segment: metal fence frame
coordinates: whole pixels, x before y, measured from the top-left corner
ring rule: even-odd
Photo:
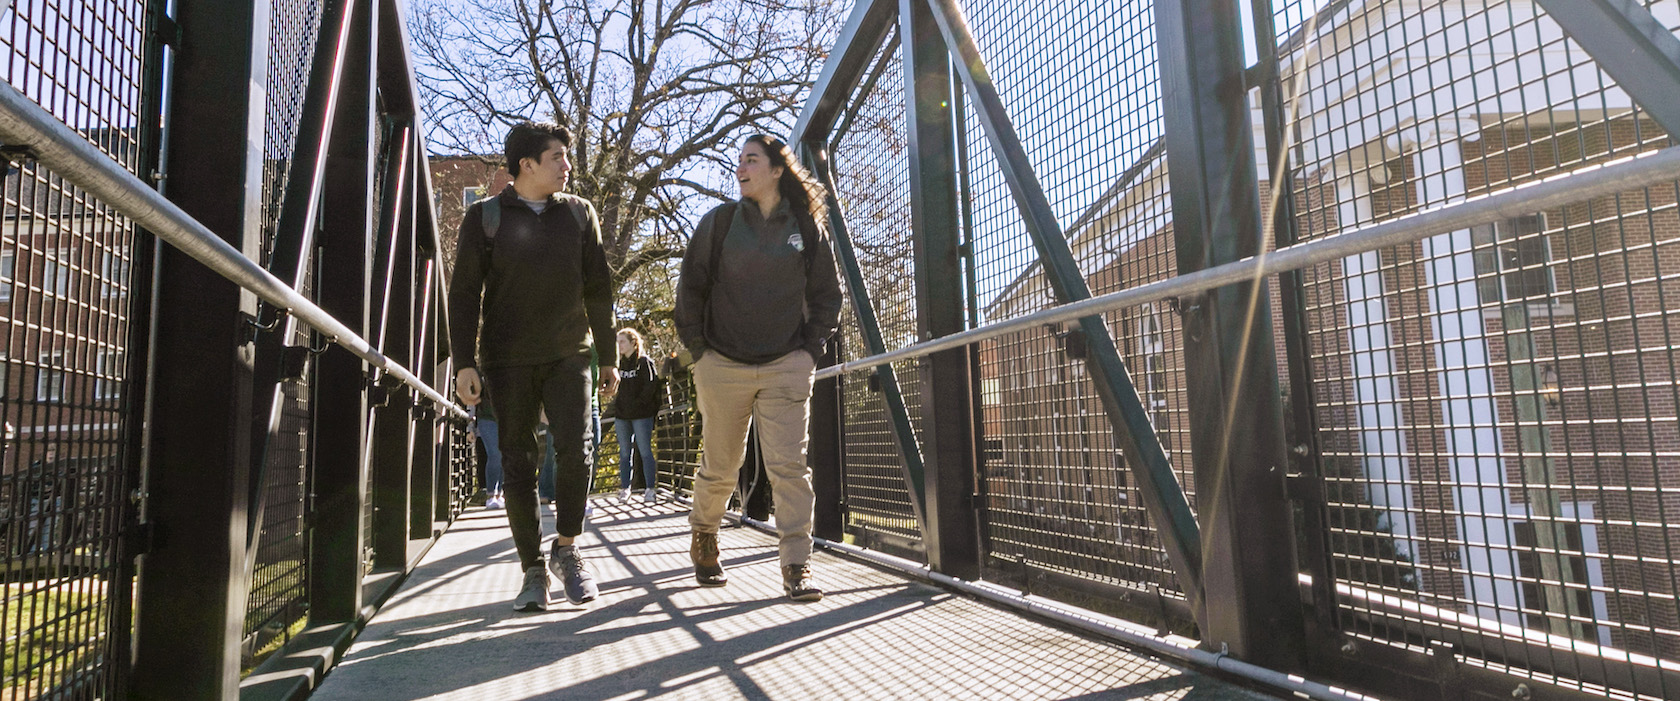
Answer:
[[[39,693],[112,698],[286,698],[313,685],[471,496],[474,468],[465,412],[440,392],[452,379],[432,195],[403,6],[394,0],[331,0],[323,5],[179,0],[168,15],[165,3],[137,2],[117,8],[144,21],[139,89],[113,92],[143,117],[121,152],[66,125],[62,99],[37,104],[38,96],[0,85],[0,134],[10,159],[53,172],[95,207],[135,223],[126,275],[128,325],[126,374],[101,381],[123,381],[126,432],[121,462],[97,469],[124,497],[106,520],[117,545],[101,615],[91,667],[38,687]],[[69,80],[38,60],[17,81]],[[75,87],[97,90],[112,77],[89,72]]]

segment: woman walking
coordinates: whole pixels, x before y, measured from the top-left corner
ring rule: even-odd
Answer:
[[[837,325],[843,296],[826,230],[826,190],[797,162],[783,140],[757,134],[744,141],[736,170],[742,198],[718,207],[703,217],[684,256],[674,318],[680,338],[696,359],[693,371],[702,421],[703,450],[693,492],[691,554],[701,586],[725,586],[728,578],[720,563],[717,534],[741,465],[750,421],[756,427],[765,468],[770,477],[785,594],[797,601],[815,601],[823,598],[809,571],[814,495],[806,459],[810,403],[815,367]]]
[[[614,401],[614,423],[620,451],[619,475],[621,487],[619,491],[619,502],[628,502],[631,494],[633,459],[633,449],[640,455],[645,487],[644,502],[657,502],[657,471],[652,441],[653,425],[660,407],[660,393],[654,363],[646,353],[642,336],[635,329],[625,328],[617,332],[618,367],[620,380],[617,396]]]

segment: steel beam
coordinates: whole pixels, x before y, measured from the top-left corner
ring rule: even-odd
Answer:
[[[1680,140],[1680,40],[1655,18],[1644,4],[1635,0],[1536,0],[1547,15],[1561,26],[1566,34],[1594,58],[1598,68],[1608,75],[1674,139]]]
[[[365,481],[368,427],[367,364],[353,354],[332,348],[318,357],[311,387],[314,424],[311,429],[314,466],[315,520],[311,535],[310,617],[315,624],[355,622],[360,613],[366,542],[362,525],[363,505],[368,497]],[[316,286],[320,307],[366,338],[370,331],[369,283],[374,209],[373,196],[375,83],[373,57],[377,40],[371,3],[361,2],[353,14],[326,162],[316,260]]]
[[[810,94],[791,134],[792,140],[798,142],[826,143],[836,121],[894,24],[899,8],[899,0],[862,0],[854,6]]]
[[[1087,316],[1078,320],[1089,344],[1086,362],[1115,434],[1137,479],[1141,497],[1154,522],[1182,589],[1196,609],[1201,599],[1201,532],[1166,454],[1162,448],[1106,324],[1100,316]],[[1029,161],[956,0],[927,0],[982,125],[990,147],[1035,245],[1057,300],[1065,304],[1091,298],[1091,293]]]
[[[122,530],[115,575],[108,580],[106,596],[111,603],[111,621],[135,621],[135,560],[149,544],[142,522],[142,499],[128,496],[142,494],[148,468],[153,384],[152,350],[157,341],[156,259],[162,245],[154,234],[136,226],[130,242],[126,307],[128,321],[124,336],[126,379],[122,393],[123,429],[120,466],[124,497],[120,526]],[[173,22],[163,2],[147,5],[145,46],[142,61],[145,70],[142,83],[138,173],[163,175],[162,161],[165,64],[166,47],[159,28]],[[128,698],[132,673],[131,654],[134,641],[134,625],[111,625],[109,649],[117,651],[124,663],[113,666],[110,697]],[[160,192],[165,178],[156,178]]]
[[[153,535],[151,549],[140,559],[131,699],[229,698],[237,694],[248,583],[245,565],[252,406],[250,321],[255,319],[258,298],[173,248],[164,248],[157,259],[156,308],[168,312],[158,315],[156,341],[144,510]],[[174,57],[169,128],[179,135],[169,141],[166,163],[173,164],[167,194],[176,205],[249,257],[258,255],[261,238],[263,135],[247,129],[264,122],[269,16],[268,2],[228,3],[215,0],[178,0],[175,18],[182,32]]]
[[[1258,277],[1183,300],[1184,348],[1193,459],[1202,537],[1204,602],[1199,618],[1204,645],[1272,669],[1298,669],[1303,659],[1303,635],[1292,512],[1285,490],[1286,452],[1266,280]],[[1249,105],[1243,85],[1244,57],[1238,0],[1155,0],[1155,7],[1178,272],[1184,274],[1262,254],[1261,222]]]
[[[928,339],[963,331],[967,323],[965,285],[952,283],[965,279],[958,201],[954,112],[951,63],[928,8],[919,0],[900,0],[900,26],[906,107],[918,336]],[[971,346],[932,354],[921,359],[923,441],[926,447],[924,501],[927,521],[923,537],[929,564],[936,571],[964,579],[979,579],[982,570],[975,511],[976,457],[971,371]]]
[[[1337,615],[1331,557],[1318,426],[1318,401],[1308,343],[1309,325],[1303,271],[1296,269],[1279,274],[1279,293],[1289,382],[1286,437],[1289,444],[1289,478],[1304,488],[1291,490],[1300,508],[1303,551],[1300,555],[1300,566],[1313,574],[1312,599],[1316,633],[1333,632]],[[1294,195],[1291,126],[1283,93],[1271,3],[1255,3],[1252,8],[1252,36],[1258,49],[1259,87],[1262,103],[1270,188],[1263,212],[1269,214],[1277,250],[1299,243]]]
[[[813,142],[801,142],[802,159],[824,184],[828,194],[829,223],[839,267],[846,280],[848,290],[858,322],[860,335],[868,354],[877,355],[886,352],[884,337],[846,225],[825,148]],[[877,381],[903,462],[903,470],[913,509],[922,532],[927,533],[928,522],[923,497],[925,493],[924,465],[920,449],[895,372],[889,363],[876,366]]]
[[[374,424],[371,447],[374,567],[402,569],[408,565],[408,543],[411,531],[413,450],[412,394],[406,388],[384,376],[375,392]],[[377,344],[396,360],[407,365],[412,359],[412,244],[403,226],[412,150],[407,142],[412,132],[405,122],[391,128],[385,148],[385,172],[374,270],[383,277],[374,301],[379,309],[374,320],[378,328]]]
[[[844,472],[844,434],[843,401],[840,378],[832,377],[815,381],[811,401],[808,457],[816,506],[813,521],[813,536],[829,540],[843,540],[846,520],[846,508]],[[842,335],[838,335],[830,342],[820,365],[825,367],[839,362],[843,352]]]

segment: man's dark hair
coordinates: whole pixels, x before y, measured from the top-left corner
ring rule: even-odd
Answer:
[[[541,161],[543,153],[549,150],[551,141],[558,140],[563,147],[571,147],[571,135],[567,128],[551,122],[538,122],[526,121],[515,125],[510,129],[504,141],[504,153],[509,174],[517,178],[520,173],[520,159],[531,158]]]

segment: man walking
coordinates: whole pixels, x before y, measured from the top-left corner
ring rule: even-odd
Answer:
[[[598,586],[573,541],[582,534],[592,458],[590,421],[592,344],[611,342],[614,337],[611,273],[601,244],[598,217],[588,201],[562,192],[572,171],[567,154],[572,136],[566,128],[550,123],[523,122],[509,130],[504,146],[507,168],[515,180],[498,195],[471,205],[462,221],[449,297],[451,350],[457,366],[456,392],[465,405],[476,405],[488,384],[498,421],[507,517],[525,577],[513,607],[521,611],[544,611],[549,606],[550,570],[562,581],[567,599],[575,605],[595,600]],[[542,547],[537,485],[541,455],[534,431],[545,409],[556,454],[555,525],[557,535],[546,558]],[[602,367],[599,391],[610,394],[617,388],[617,371]]]

